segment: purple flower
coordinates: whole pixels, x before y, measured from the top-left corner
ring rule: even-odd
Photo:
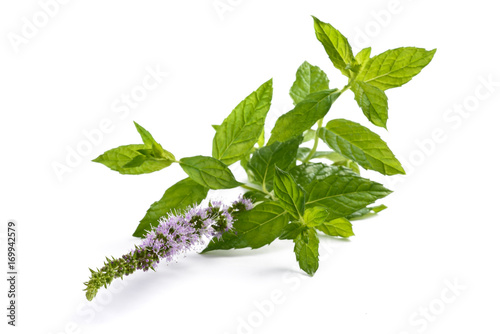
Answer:
[[[233,205],[237,205],[241,203],[242,204],[245,206],[245,210],[250,210],[253,208],[253,204],[251,200],[243,197],[241,194],[237,200],[233,202]]]
[[[189,251],[202,244],[207,239],[220,236],[225,232],[232,229],[234,221],[233,212],[253,209],[253,202],[241,196],[228,207],[219,201],[211,201],[208,207],[191,207],[182,214],[177,215],[169,214],[159,219],[159,225],[148,232],[140,245],[118,259],[107,260],[102,268],[95,271],[91,270],[91,276],[89,281],[85,283],[87,300],[92,300],[102,286],[106,287],[115,278],[126,276],[137,270],[147,271],[156,268],[160,260],[164,259],[169,262],[173,260],[180,254]]]

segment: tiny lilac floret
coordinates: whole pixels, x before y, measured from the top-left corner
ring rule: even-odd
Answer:
[[[169,214],[160,218],[158,226],[151,229],[146,235],[141,244],[120,258],[112,261],[108,260],[102,268],[92,272],[91,278],[87,284],[86,293],[87,299],[92,300],[100,287],[109,285],[113,279],[120,277],[127,276],[137,270],[147,271],[158,267],[158,264],[162,258],[168,262],[174,261],[180,254],[185,253],[204,243],[205,239],[218,238],[224,233],[232,229],[235,219],[232,212],[250,210],[254,207],[250,200],[241,196],[230,206],[225,205],[220,201],[211,201],[207,207],[196,206],[189,208],[182,214]]]

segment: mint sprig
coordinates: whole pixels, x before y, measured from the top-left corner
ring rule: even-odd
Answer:
[[[251,210],[231,210],[232,228],[221,228],[221,235],[210,240],[202,253],[217,250],[263,247],[277,240],[293,240],[294,252],[301,269],[312,276],[319,267],[319,233],[334,237],[348,238],[354,235],[352,221],[372,216],[385,209],[384,205],[371,205],[391,193],[389,189],[360,175],[363,169],[375,171],[384,175],[406,174],[403,167],[388,146],[377,133],[358,123],[346,119],[330,118],[332,105],[347,91],[353,91],[355,101],[369,122],[386,130],[389,119],[389,105],[386,90],[399,87],[407,83],[428,65],[436,51],[413,47],[396,48],[372,57],[372,48],[366,48],[355,54],[346,37],[331,25],[313,17],[315,34],[335,68],[346,77],[346,82],[333,89],[325,71],[305,61],[298,68],[290,93],[294,107],[277,120],[266,143],[264,125],[272,102],[273,80],[267,80],[238,104],[224,120],[214,120],[215,135],[212,141],[212,155],[185,157],[178,160],[156,140],[144,127],[134,123],[144,143],[117,147],[106,152],[94,160],[122,174],[144,174],[159,171],[177,162],[188,176],[167,189],[162,197],[149,208],[133,235],[144,238],[157,228],[164,217],[191,207],[205,199],[210,189],[226,189],[240,187],[244,193],[243,202],[251,200],[255,205]],[[123,276],[114,261],[109,261],[103,270],[92,273],[91,283],[86,290],[93,296],[99,286],[108,284],[110,279]],[[240,162],[247,174],[247,180],[237,180],[228,166]],[[143,249],[144,255],[151,252],[146,243]]]

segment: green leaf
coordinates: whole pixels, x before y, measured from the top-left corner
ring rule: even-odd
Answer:
[[[388,208],[384,204],[372,207],[367,207],[357,211],[350,215],[346,217],[347,219],[352,220],[359,220],[375,215],[380,212]]]
[[[308,274],[312,276],[317,270],[319,266],[319,239],[316,232],[313,228],[308,228],[300,233],[294,241],[295,244],[294,251],[296,255],[296,258],[299,263],[300,268]]]
[[[347,159],[342,162],[336,162],[335,165],[339,166],[343,166],[348,168],[350,169],[357,174],[360,175],[360,169],[358,164],[351,160]]]
[[[360,174],[359,166],[354,162],[338,153],[333,151],[317,151],[313,154],[312,159],[319,159],[323,158],[332,161],[335,165],[347,167],[353,170],[355,173]],[[297,154],[297,160],[302,161],[302,163],[309,154],[311,150],[306,147],[299,147]]]
[[[331,219],[347,216],[382,198],[388,195],[392,192],[385,188],[380,184],[360,177],[356,175],[345,176],[333,175],[323,180],[314,183],[311,187],[309,195],[306,201],[306,207],[323,206],[329,210]]]
[[[250,160],[247,167],[253,172],[254,181],[266,187],[266,190],[271,190],[273,186],[274,174],[274,170],[275,166],[283,170],[287,170],[295,165],[295,158],[297,154],[297,150],[302,140],[302,136],[298,136],[286,142],[275,142],[271,145],[260,148],[255,151]]]
[[[249,247],[249,246],[245,239],[239,237],[234,233],[233,229],[222,234],[221,238],[213,238],[208,244],[200,253],[201,254],[207,253],[207,252],[216,250],[220,250],[239,249]]]
[[[265,144],[265,130],[263,129],[258,139],[257,144],[259,148],[263,147]]]
[[[311,189],[315,182],[322,180],[332,175],[349,176],[357,176],[352,170],[337,166],[333,166],[327,165],[323,163],[306,163],[295,167],[290,170],[290,173],[299,185],[301,185],[307,193]]]
[[[351,222],[345,218],[339,218],[332,220],[316,226],[317,229],[328,235],[333,236],[339,236],[345,238],[347,238],[354,235]]]
[[[338,166],[329,166],[321,163],[315,164],[308,163],[296,167],[289,172],[294,177],[298,184],[302,186],[308,195],[306,198],[306,208],[311,208],[317,206],[327,208],[330,214],[328,218],[331,219],[345,217],[390,194],[392,192],[380,184],[361,177],[352,171],[344,167]]]
[[[290,224],[286,225],[281,234],[279,237],[280,240],[294,240],[301,232],[307,228],[307,226],[306,226],[300,222],[291,222]]]
[[[149,132],[141,126],[138,123],[134,122],[136,128],[139,133],[140,134],[144,144],[150,148],[146,150],[139,150],[143,154],[148,157],[152,157],[158,159],[162,159],[171,160],[172,162],[176,161],[174,155],[168,151],[162,148],[162,146],[158,143],[155,140]],[[139,159],[136,163],[140,163]]]
[[[386,206],[382,204],[374,207],[372,207],[368,208],[374,213],[378,213],[388,208],[386,207],[388,206]]]
[[[369,61],[371,53],[371,47],[367,47],[367,48],[362,49],[355,57],[356,62],[359,67],[358,71],[359,70],[361,70],[365,64]]]
[[[312,65],[305,61],[298,69],[296,75],[296,79],[292,86],[290,90],[290,95],[293,100],[295,105],[303,100],[312,93],[330,89],[329,88],[329,80],[326,74],[318,67]]]
[[[388,119],[388,99],[386,94],[378,88],[362,82],[356,82],[351,86],[351,90],[355,93],[355,99],[358,105],[362,110],[364,114],[370,122],[377,126],[386,128],[386,124]]]
[[[386,90],[392,88],[399,87],[408,82],[422,70],[432,59],[437,49],[428,51],[421,48],[407,47],[400,48],[389,50],[370,59],[362,69],[357,78],[358,81],[362,81],[378,88],[381,90]]]
[[[135,157],[130,161],[123,166],[123,168],[129,168],[138,167],[142,165],[147,159],[148,158],[144,155],[139,155]]]
[[[153,159],[154,155],[153,149],[139,149],[136,151],[140,153],[140,154]]]
[[[203,186],[189,178],[187,178],[178,182],[166,190],[160,200],[152,204],[145,215],[141,220],[132,236],[139,237],[144,237],[147,232],[153,227],[158,226],[158,219],[170,212],[177,211],[181,211],[192,205],[199,203],[206,197],[209,189]]]
[[[298,149],[296,159],[302,162],[305,160],[309,153],[310,153],[311,149],[306,147],[299,147]]]
[[[253,176],[249,174],[248,165],[251,155],[251,154],[249,151],[245,156],[241,158],[240,163],[240,164],[244,169],[247,173],[249,181],[253,180]]]
[[[405,174],[405,171],[385,142],[375,133],[360,124],[344,119],[336,119],[329,122],[325,128],[321,128],[319,132],[320,138],[332,149],[337,152],[354,161],[366,169],[374,170],[382,174],[386,175]]]
[[[307,129],[303,134],[304,137],[302,143],[310,141],[314,139],[316,134],[316,131],[311,129]]]
[[[150,133],[150,132],[145,129],[137,123],[134,120],[134,124],[142,139],[144,144],[149,146],[156,142]]]
[[[172,161],[175,161],[175,158],[172,153],[164,149],[163,149],[161,145],[157,143],[153,143],[152,146],[153,157],[160,159],[164,159]]]
[[[318,206],[314,206],[316,207],[308,208],[306,209],[304,215],[304,221],[307,226],[314,227],[321,224],[328,218],[329,214],[329,213],[326,208]]]
[[[317,151],[313,153],[312,159],[319,158],[317,159],[324,158],[335,162],[348,160],[345,157],[335,152],[331,151]],[[299,147],[297,154],[297,160],[298,160],[303,162],[310,153],[311,149],[307,147]]]
[[[292,176],[288,173],[276,167],[275,170],[274,187],[274,191],[275,195],[279,200],[285,210],[286,210],[296,219],[301,218],[304,213],[305,195],[304,190],[297,184]]]
[[[268,145],[278,141],[284,142],[296,136],[300,135],[305,131],[311,128],[316,122],[327,114],[333,103],[340,95],[340,90],[334,89],[310,94],[307,98],[296,105],[294,109],[279,117],[271,133],[271,137],[269,140]]]
[[[349,160],[337,152],[329,151],[318,151],[312,156],[315,158],[325,158],[335,163],[344,163],[344,161]]]
[[[242,212],[237,214],[236,220],[233,227],[234,231],[224,233],[221,239],[214,238],[203,251],[203,253],[213,250],[220,249],[226,249],[250,247],[254,249],[262,247],[269,244],[279,237],[283,229],[288,224],[288,215],[281,206],[274,202],[265,202],[255,206],[252,210]]]
[[[270,108],[273,90],[272,79],[262,85],[243,100],[235,108],[217,129],[216,133],[213,140],[212,156],[228,166],[244,157],[254,146],[258,141],[262,133],[266,116]]]
[[[313,16],[314,22],[314,26],[317,39],[321,42],[330,59],[335,67],[348,77],[350,77],[349,69],[355,62],[352,49],[346,37],[343,36],[339,31],[329,24],[321,21]]]
[[[195,181],[205,187],[212,189],[227,189],[236,187],[240,185],[228,167],[223,163],[215,158],[204,156],[193,156],[195,157],[183,158],[180,161],[180,165],[185,172]]]
[[[175,161],[175,157],[169,152],[165,150],[157,143],[149,132],[137,123],[133,122],[145,145],[129,145],[121,146],[106,152],[92,161],[101,163],[113,170],[117,171],[122,174],[142,174],[149,173],[160,170],[171,165]]]
[[[150,158],[145,160],[145,161],[137,167],[138,159],[142,160],[142,158],[135,158],[143,155],[137,150],[143,150],[149,148],[145,145],[139,144],[137,145],[127,145],[118,147],[107,151],[92,161],[95,161],[104,165],[115,171],[117,171],[122,174],[129,174],[134,175],[150,173],[158,171],[171,165],[174,162],[171,160]],[[130,167],[125,167],[128,163]]]
[[[214,130],[217,131],[220,127],[220,125],[211,125]]]

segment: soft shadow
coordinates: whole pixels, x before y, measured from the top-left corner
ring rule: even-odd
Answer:
[[[96,297],[91,303],[95,303],[100,310],[95,312],[95,316],[92,321],[92,325],[97,324],[109,323],[111,318],[122,318],[134,313],[138,307],[149,305],[154,295],[160,290],[162,294],[171,290],[178,289],[180,283],[187,277],[191,277],[200,272],[187,263],[181,263],[182,257],[178,262],[174,262],[164,267],[157,271],[137,272],[130,276],[124,278],[123,282],[119,279],[112,282],[112,286],[107,289],[102,288],[98,293]]]
[[[293,275],[298,275],[306,277],[311,277],[301,270],[294,268],[287,267],[283,266],[284,267],[267,267],[256,271],[256,275],[261,276],[274,276],[279,275],[280,278],[285,273],[289,273]]]

